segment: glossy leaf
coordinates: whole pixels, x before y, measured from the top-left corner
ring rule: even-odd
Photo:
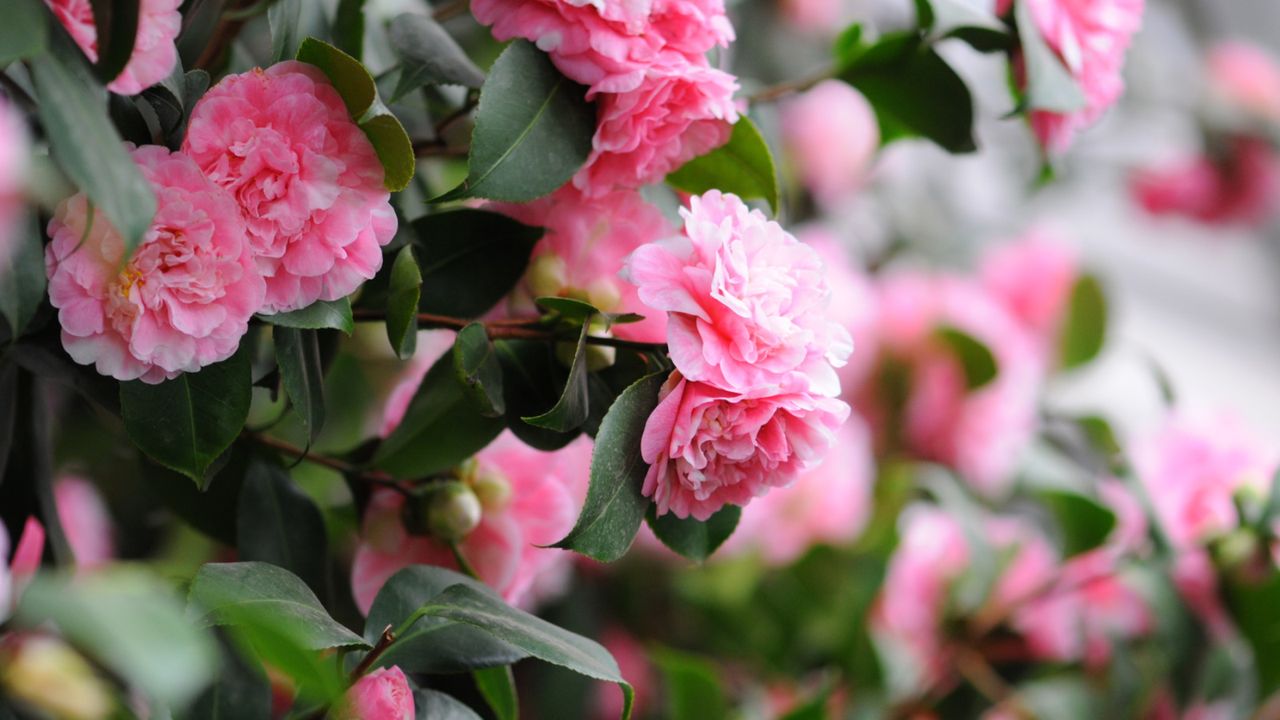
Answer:
[[[767,144],[756,125],[744,115],[735,125],[728,143],[687,163],[666,177],[667,183],[688,193],[699,195],[712,189],[733,193],[745,199],[764,199],[776,214],[779,208],[779,190],[775,162]]]
[[[586,420],[589,412],[589,398],[586,362],[586,341],[590,327],[589,323],[584,323],[581,329],[569,373],[559,400],[550,410],[538,415],[521,417],[525,421],[532,425],[557,432],[569,432],[581,427]]]
[[[501,417],[505,412],[502,369],[495,347],[482,323],[472,323],[458,333],[453,350],[453,361],[456,374],[478,411],[488,417]]]
[[[1101,285],[1095,277],[1086,274],[1077,280],[1071,292],[1068,313],[1061,336],[1061,366],[1065,369],[1076,368],[1089,362],[1098,355],[1105,343],[1108,321],[1108,314],[1106,298]]]
[[[243,348],[227,360],[155,385],[136,380],[120,383],[120,401],[125,427],[135,445],[157,462],[187,476],[201,486],[205,484],[207,471],[241,432],[248,414],[251,397],[251,380],[248,354]]]
[[[411,140],[403,126],[396,117],[388,112],[380,112],[360,122],[360,126],[372,144],[384,169],[384,185],[390,192],[398,192],[405,189],[412,180],[416,171],[416,158]]]
[[[1037,497],[1053,513],[1063,534],[1063,557],[1070,557],[1086,552],[1102,545],[1115,527],[1117,521],[1115,513],[1097,501],[1080,494],[1056,490],[1045,490],[1037,493]]]
[[[479,317],[488,311],[513,288],[524,273],[533,247],[542,235],[542,230],[519,223],[501,214],[480,210],[463,209],[424,216],[412,224],[417,239],[423,282],[420,310],[424,312],[467,318]]]
[[[936,336],[954,355],[960,363],[965,376],[966,386],[970,391],[981,388],[995,379],[999,371],[997,360],[991,350],[984,344],[972,336],[954,327],[942,327],[937,330]]]
[[[445,693],[428,689],[419,689],[414,691],[415,709],[415,720],[482,720],[479,715],[467,705]]]
[[[526,657],[527,653],[470,626],[436,618],[422,618],[396,637],[395,641],[378,659],[377,666],[399,666],[407,672],[449,673],[509,665]],[[399,571],[384,584],[370,608],[364,631],[367,642],[375,643],[387,627],[397,629],[420,607],[426,604],[450,586],[459,583],[471,586],[481,592],[492,593],[485,585],[462,574],[434,566],[412,565]]]
[[[557,357],[556,345],[536,340],[500,340],[494,343],[503,372],[503,401],[506,408],[506,422],[509,429],[526,444],[545,451],[553,451],[565,447],[579,435],[578,429],[562,432],[529,424],[522,417],[540,414],[557,403],[568,376],[567,370]]]
[[[304,308],[294,311],[258,316],[265,321],[274,325],[300,329],[332,329],[339,330],[349,335],[354,331],[354,322],[349,299],[344,298],[334,301],[318,301]]]
[[[332,34],[335,46],[356,59],[363,57],[363,46],[365,27],[365,19],[364,12],[365,0],[339,0],[332,26]]]
[[[298,488],[284,469],[262,458],[255,458],[250,462],[238,502],[236,547],[239,560],[265,562],[282,568],[298,576],[315,592],[325,592],[327,536],[323,516],[313,500]]]
[[[301,330],[277,325],[273,330],[276,361],[285,392],[300,423],[308,438],[308,446],[316,440],[324,425],[326,410],[324,387],[324,377],[318,338],[315,330]]]
[[[424,85],[447,84],[478,88],[485,82],[485,75],[470,59],[449,33],[434,20],[422,15],[406,13],[392,20],[388,32],[391,45],[401,59],[401,74],[391,98],[392,103]]]
[[[80,51],[60,33],[54,33],[51,44],[51,52],[34,57],[30,62],[32,78],[39,100],[38,111],[55,159],[75,185],[87,196],[125,240],[127,256],[142,239],[150,226],[156,210],[155,195],[124,147],[123,142],[103,111],[103,88],[87,72],[79,56]]]
[[[498,720],[516,720],[519,716],[519,702],[514,678],[509,665],[474,671],[472,675],[478,690]]]
[[[185,716],[188,720],[242,720],[246,718],[270,717],[272,698],[271,686],[266,674],[257,663],[242,657],[240,653],[229,647],[224,647],[220,673],[216,682],[199,697]]]
[[[49,31],[45,11],[40,0],[9,0],[5,7],[6,13],[4,22],[0,24],[0,68],[14,61],[33,57],[43,52],[47,48]]]
[[[418,325],[417,318],[418,307],[423,279],[411,245],[406,245],[396,256],[391,271],[387,310],[386,328],[389,342],[399,358],[406,359],[413,355],[416,349]]]
[[[595,107],[585,99],[586,89],[562,76],[546,55],[529,42],[518,40],[508,46],[495,62],[481,90],[470,147],[468,176],[461,186],[441,197],[438,201],[477,198],[522,202],[546,195],[564,185],[585,162],[591,150],[596,121]]]
[[[618,398],[605,416],[597,435],[591,461],[590,480],[585,504],[573,529],[555,547],[570,549],[604,562],[611,562],[623,556],[629,548],[650,503],[640,492],[648,467],[640,455],[640,441],[646,421],[658,402],[658,391],[665,379],[661,374],[654,374],[641,379],[626,389]]]
[[[731,505],[725,505],[704,522],[691,517],[682,519],[671,513],[658,516],[651,505],[645,519],[656,537],[671,550],[694,562],[702,562],[709,558],[734,532],[741,516],[741,508]]]
[[[91,0],[93,20],[95,25],[97,58],[94,67],[95,74],[104,83],[109,84],[124,70],[132,55],[138,34],[140,15],[140,0]]]

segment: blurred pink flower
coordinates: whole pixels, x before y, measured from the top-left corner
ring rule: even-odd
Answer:
[[[555,588],[555,584],[568,572],[570,557],[564,550],[540,547],[560,540],[572,528],[585,493],[591,446],[585,438],[551,454],[530,448],[509,434],[503,434],[476,456],[472,479],[502,484],[510,496],[485,506],[479,526],[460,542],[461,553],[482,579],[511,603],[528,605]],[[366,613],[384,582],[401,569],[412,564],[429,564],[457,569],[449,546],[430,537],[408,534],[401,518],[404,496],[389,489],[374,493],[364,517],[361,543],[357,549],[352,572],[353,589],[358,607]]]
[[[853,258],[835,234],[821,226],[808,226],[796,232],[798,239],[815,250],[823,261],[830,293],[827,316],[849,332],[854,350],[843,367],[836,368],[842,387],[847,390],[860,385],[874,368],[878,353],[877,322],[877,294],[869,275]]]
[[[179,60],[175,41],[181,29],[182,17],[178,10],[183,0],[142,0],[139,4],[138,29],[132,53],[123,71],[107,86],[112,92],[123,95],[135,95],[168,77]],[[44,0],[55,16],[90,60],[96,62],[98,58],[97,32],[92,9],[92,0]]]
[[[382,263],[381,249],[394,235],[398,224],[384,184],[384,171],[371,143],[350,116],[342,99],[320,70],[300,62],[287,61],[268,68],[225,77],[203,97],[193,110],[183,148],[214,182],[233,193],[248,226],[248,241],[268,286],[262,312],[273,313],[303,308],[318,300],[336,300],[347,295],[376,274]]]
[[[1030,438],[1035,426],[1036,396],[1042,376],[1040,356],[1027,333],[1000,303],[976,283],[950,276],[902,272],[882,278],[877,289],[879,372],[860,387],[849,389],[856,409],[869,420],[877,439],[877,453],[899,453],[952,466],[976,489],[989,496],[1002,494],[1011,482],[1014,465]],[[942,327],[962,331],[986,346],[996,360],[998,375],[988,383],[970,391],[959,359],[937,334]],[[902,399],[889,391],[900,383],[906,392]]]
[[[645,79],[648,70],[661,56],[670,55],[696,60],[715,46],[726,46],[734,37],[733,29],[725,13],[723,0],[638,0],[634,2],[576,2],[569,0],[476,0],[470,7],[480,23],[491,26],[494,37],[501,41],[523,38],[531,41],[549,55],[559,70],[571,79],[589,87],[588,97],[601,93],[626,93],[636,90]]]
[[[1125,53],[1132,37],[1141,27],[1145,0],[1018,0],[1029,3],[1031,15],[1041,35],[1083,91],[1086,103],[1083,109],[1067,113],[1036,111],[1031,112],[1031,125],[1042,145],[1051,153],[1062,153],[1069,147],[1077,132],[1093,124],[1118,100],[1124,89],[1122,74]],[[999,0],[998,11],[1002,14],[1011,7],[1013,0]]]
[[[646,69],[639,85],[629,91],[602,95],[598,101],[598,124],[593,140],[593,149],[585,166],[572,178],[573,185],[591,197],[606,194],[616,187],[634,188],[659,181],[688,161],[728,142],[739,113],[732,97],[739,86],[732,75],[710,67],[704,59],[691,60],[680,55],[668,54]]]
[[[448,330],[432,330],[420,332],[416,351],[390,393],[386,401],[379,426],[379,437],[386,438],[401,423],[425,375],[436,361],[452,350],[456,334]]]
[[[376,669],[361,677],[353,684],[340,704],[337,714],[337,720],[413,720],[415,716],[415,704],[412,690],[404,673],[398,666]]]
[[[809,392],[837,396],[840,385],[833,367],[844,365],[853,347],[848,331],[828,317],[829,290],[821,257],[757,210],[750,210],[738,197],[714,191],[690,199],[690,207],[680,211],[686,223],[682,235],[640,247],[628,260],[626,275],[638,287],[640,300],[654,310],[668,312],[668,340],[671,358],[680,373],[691,381],[707,382],[736,394],[759,396],[767,392]]]
[[[4,269],[6,263],[16,244],[24,240],[17,235],[19,222],[24,212],[23,197],[29,160],[29,137],[23,116],[0,96],[0,270]],[[0,282],[4,282],[6,278],[0,277]]]
[[[92,570],[103,566],[115,558],[114,529],[107,506],[95,486],[83,478],[73,475],[62,475],[54,483],[54,493],[59,519],[75,557],[77,569]]]
[[[210,182],[189,158],[156,145],[133,149],[132,157],[157,194],[158,210],[150,229],[130,259],[124,256],[124,240],[82,193],[60,203],[47,229],[52,240],[46,251],[50,301],[59,311],[63,345],[76,363],[95,364],[100,373],[122,380],[140,379],[153,384],[222,360],[234,353],[263,299],[264,286],[244,237],[245,227],[232,197]]]
[[[634,688],[633,717],[646,717],[658,684],[656,673],[647,656],[644,645],[632,634],[618,626],[608,626],[600,634],[598,640],[616,661],[622,676]],[[623,716],[624,699],[621,687],[612,683],[597,683],[592,716],[598,720],[614,720]]]
[[[648,202],[636,190],[620,189],[594,198],[585,196],[574,187],[567,185],[549,196],[526,204],[494,203],[489,208],[508,215],[523,223],[546,228],[546,233],[534,248],[528,270],[513,302],[516,312],[534,310],[533,300],[542,296],[567,296],[587,301],[602,311],[614,313],[632,312],[647,315],[642,322],[614,326],[613,335],[636,341],[661,343],[666,341],[666,317],[662,312],[649,312],[639,300],[636,288],[619,277],[626,257],[646,243],[666,238],[674,233],[671,224],[657,207]]]
[[[1150,214],[1182,216],[1210,225],[1238,223],[1259,226],[1271,217],[1280,198],[1280,160],[1270,143],[1265,139],[1236,135],[1226,142],[1220,155],[1195,155],[1163,166],[1144,169],[1134,173],[1130,181],[1131,191],[1136,201]]]
[[[996,247],[984,256],[980,271],[981,281],[986,290],[1006,308],[1029,332],[1035,341],[1046,364],[1050,364],[1058,349],[1059,337],[1069,309],[1070,296],[1079,274],[1075,253],[1066,245],[1041,232],[1033,231],[1016,241]]]
[[[1280,64],[1272,54],[1262,47],[1245,41],[1235,40],[1217,43],[1209,52],[1207,59],[1207,83],[1209,92],[1226,104],[1268,122],[1280,122]]]
[[[805,392],[779,393],[738,393],[706,383],[688,381],[676,370],[662,387],[659,404],[647,420],[642,439],[641,456],[650,466],[641,491],[655,501],[658,516],[672,511],[677,517],[705,520],[726,504],[742,505],[774,488],[787,486],[806,471],[816,466],[836,440],[836,432],[849,415],[849,407],[842,401]]]
[[[7,620],[14,600],[14,590],[12,577],[9,565],[9,539],[6,527],[0,522],[0,624]]]
[[[870,174],[880,143],[879,125],[870,103],[855,89],[847,83],[835,80],[827,80],[782,105],[781,126],[784,145],[801,181],[821,204],[832,205],[846,199],[860,189]]]
[[[842,0],[780,0],[782,14],[785,19],[801,30],[829,36],[837,33],[839,29],[846,26],[850,17],[850,10]]]
[[[775,489],[745,507],[736,530],[717,555],[724,556],[756,551],[771,565],[786,565],[800,558],[811,546],[822,543],[835,544],[849,543],[859,537],[869,518],[875,474],[868,431],[860,418],[851,417],[836,433],[830,452],[819,465],[803,473],[789,486]]]

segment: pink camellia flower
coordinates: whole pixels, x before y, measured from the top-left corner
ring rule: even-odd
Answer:
[[[341,96],[317,68],[290,60],[270,67],[224,78],[203,97],[193,110],[183,148],[213,181],[233,194],[247,223],[249,244],[268,285],[262,312],[277,313],[305,307],[318,300],[336,300],[347,295],[376,274],[382,263],[381,247],[390,241],[398,224],[384,183],[384,170],[370,141],[351,118]]]
[[[1228,106],[1241,110],[1265,121],[1280,122],[1280,64],[1274,56],[1262,47],[1240,40],[1220,42],[1210,50],[1207,60],[1207,81],[1209,92],[1216,98]]]
[[[1208,225],[1234,224],[1260,225],[1272,216],[1280,199],[1280,160],[1271,144],[1265,139],[1240,135],[1229,138],[1218,155],[1200,154],[1177,160],[1167,165],[1139,170],[1130,179],[1131,193],[1140,206],[1154,216],[1183,216]]]
[[[987,495],[1003,494],[1012,478],[1012,469],[1035,428],[1036,395],[1042,376],[1042,361],[1029,335],[1004,306],[977,284],[958,277],[902,272],[883,278],[877,288],[879,371],[849,393],[855,407],[869,422],[875,434],[878,454],[900,453],[952,466],[976,489]],[[985,345],[997,362],[997,377],[982,386],[969,389],[960,360],[938,334],[945,327],[960,331]],[[889,387],[902,387],[905,396],[889,391]]]
[[[1017,241],[999,246],[985,255],[980,270],[981,285],[995,298],[1031,333],[1047,363],[1057,349],[1058,339],[1065,321],[1071,294],[1080,272],[1072,249],[1043,232],[1033,231]]]
[[[114,533],[110,515],[106,505],[95,486],[83,478],[73,475],[63,475],[54,482],[54,493],[59,519],[75,557],[77,569],[90,570],[102,567],[115,557]]]
[[[533,299],[546,296],[566,296],[586,301],[604,312],[643,314],[646,318],[640,322],[614,326],[613,334],[623,339],[660,343],[666,340],[666,318],[664,313],[648,311],[639,300],[636,288],[618,277],[626,258],[641,245],[672,235],[672,226],[659,209],[647,201],[635,190],[619,189],[598,197],[587,197],[570,184],[549,196],[526,204],[497,203],[489,206],[523,223],[546,228],[546,233],[535,246],[527,272],[511,303],[515,312],[533,311]]]
[[[783,105],[781,119],[783,142],[802,182],[821,204],[830,205],[847,198],[861,188],[872,168],[880,142],[879,126],[872,107],[858,91],[842,81],[827,80]]]
[[[23,197],[29,158],[29,137],[23,118],[7,101],[0,97],[0,271],[4,268],[17,242],[22,241],[16,234],[19,222],[24,212]],[[6,280],[0,274],[0,283]]]
[[[181,29],[182,19],[179,8],[183,0],[141,0],[139,6],[138,29],[132,54],[123,71],[107,86],[112,92],[123,95],[135,95],[168,77],[179,60],[175,41]],[[45,3],[91,61],[98,61],[97,34],[91,0],[45,0]]]
[[[648,659],[644,645],[632,634],[619,626],[608,626],[600,633],[599,642],[615,659],[622,675],[632,686],[634,691],[633,716],[645,717],[658,685],[657,672]],[[612,683],[597,683],[592,716],[598,720],[614,720],[624,715],[624,697],[620,687]]]
[[[50,224],[46,260],[51,304],[58,308],[64,348],[77,363],[95,365],[100,373],[122,380],[140,379],[153,384],[222,360],[234,353],[253,313],[261,306],[265,286],[244,240],[245,226],[232,197],[209,181],[189,158],[156,145],[133,149],[132,156],[157,194],[158,211],[149,230],[131,258],[124,255],[124,241],[105,216],[97,212],[82,193],[60,203]]]
[[[448,330],[419,331],[417,350],[389,394],[384,405],[378,431],[380,437],[386,438],[400,425],[423,379],[434,363],[451,350],[454,344],[455,334]]]
[[[821,543],[836,544],[852,542],[860,535],[869,517],[874,474],[868,430],[859,418],[851,417],[836,433],[830,452],[820,464],[803,474],[789,486],[773,490],[744,508],[738,526],[718,555],[725,556],[755,551],[772,565],[786,565],[801,557],[810,547]]]
[[[641,84],[626,92],[603,95],[598,102],[598,124],[593,140],[593,149],[585,166],[572,178],[573,185],[589,195],[598,196],[618,187],[633,188],[659,181],[685,163],[728,142],[739,113],[732,97],[738,86],[732,75],[710,67],[703,58],[694,61],[670,54],[646,69]]]
[[[849,415],[849,407],[842,401],[806,392],[735,392],[707,383],[686,380],[677,369],[662,387],[659,404],[646,422],[641,445],[642,457],[650,466],[641,491],[655,501],[657,515],[673,512],[677,517],[705,520],[726,504],[743,505],[771,489],[786,486],[819,463],[836,439],[836,432]]]
[[[1030,123],[1041,144],[1052,153],[1062,153],[1068,148],[1078,131],[1095,123],[1118,99],[1124,90],[1122,71],[1125,53],[1132,37],[1141,27],[1145,0],[1018,0],[1028,3],[1034,23],[1049,47],[1056,54],[1085,95],[1085,107],[1070,113],[1032,111]],[[1000,0],[996,5],[1000,14],[1008,12],[1015,0]]]
[[[590,443],[584,438],[553,454],[532,449],[509,434],[503,434],[476,456],[474,466],[464,471],[465,480],[472,486],[484,507],[479,525],[460,542],[460,551],[482,580],[502,594],[508,602],[527,605],[554,587],[556,581],[568,572],[570,557],[565,551],[542,547],[560,540],[572,527],[583,497],[590,459]],[[366,613],[381,587],[396,572],[410,564],[429,564],[457,568],[455,559],[448,545],[427,536],[410,535],[400,517],[406,499],[393,490],[379,490],[373,495],[364,517],[361,543],[357,550],[351,575],[357,605]]]
[[[523,38],[531,41],[550,56],[557,68],[569,78],[589,87],[589,97],[599,93],[627,93],[635,90],[644,82],[648,68],[665,55],[697,60],[715,46],[727,46],[735,35],[725,12],[723,0],[639,0],[635,2],[576,2],[572,0],[477,0],[471,4],[472,13],[483,24],[492,26],[493,35],[500,41]]]
[[[336,716],[338,720],[413,720],[416,716],[414,697],[406,676],[398,666],[376,669],[359,678],[350,688],[340,705]]]
[[[844,364],[853,347],[848,331],[827,317],[829,290],[821,257],[757,210],[750,210],[738,197],[714,190],[690,200],[690,207],[680,210],[686,224],[681,235],[641,247],[628,259],[626,277],[638,287],[640,300],[652,309],[668,312],[668,340],[672,360],[684,378],[692,382],[706,382],[724,390],[720,397],[756,397],[769,392],[811,392],[833,396],[839,394],[839,381],[833,368]],[[710,392],[694,391],[690,398],[710,396]]]

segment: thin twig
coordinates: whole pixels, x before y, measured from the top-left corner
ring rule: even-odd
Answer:
[[[520,339],[551,342],[573,342],[577,338],[560,335],[548,330],[533,327],[533,322],[522,319],[503,319],[483,322],[490,339]],[[667,351],[664,343],[650,343],[626,340],[617,338],[587,335],[586,344],[634,350],[641,352]],[[475,322],[466,319],[420,312],[416,318],[421,329],[444,329],[458,331]],[[376,310],[355,310],[352,317],[358,321],[385,321],[386,313]]]
[[[370,483],[391,488],[403,493],[408,492],[399,481],[389,475],[377,471],[365,470],[345,461],[333,457],[317,454],[265,434],[247,432],[243,435],[265,447],[270,448],[302,460],[332,469],[344,475],[355,477]]]
[[[767,87],[747,97],[748,102],[752,104],[772,102],[789,95],[806,91],[834,75],[834,68],[827,68],[820,72],[803,79],[784,82]]]
[[[384,628],[380,636],[378,641],[374,646],[365,656],[352,672],[350,678],[354,680],[364,675],[391,644],[395,641],[396,637],[392,625],[388,624]]]
[[[456,16],[466,12],[469,7],[469,0],[453,0],[433,9],[432,15],[433,19],[442,22]]]
[[[474,567],[464,555],[458,542],[454,541],[449,543],[451,551],[460,570],[466,575],[479,581],[480,577]]]
[[[413,144],[413,149],[416,157],[466,157],[469,152],[469,148],[450,147],[438,139],[427,141],[418,141]]]
[[[461,106],[442,119],[435,125],[434,130],[436,137],[441,137],[457,122],[468,115],[478,105],[478,94],[474,93],[468,93],[466,102]]]

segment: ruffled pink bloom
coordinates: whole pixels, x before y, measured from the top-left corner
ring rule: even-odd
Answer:
[[[583,497],[590,459],[590,443],[584,438],[553,454],[532,449],[506,433],[476,455],[476,473],[508,484],[511,496],[497,507],[485,507],[479,525],[459,543],[462,553],[483,581],[502,594],[509,603],[529,605],[551,590],[569,569],[570,556],[564,551],[545,547],[563,538],[573,526]],[[400,517],[405,497],[391,490],[376,491],[365,513],[361,542],[354,557],[352,584],[358,607],[366,613],[381,587],[396,571],[413,564],[428,564],[457,569],[450,547],[427,536],[409,535]]]
[[[1055,52],[1084,94],[1085,106],[1080,110],[1067,113],[1032,111],[1031,125],[1042,145],[1052,153],[1063,153],[1072,142],[1077,132],[1093,124],[1118,100],[1124,89],[1122,74],[1125,53],[1132,37],[1141,27],[1145,0],[1020,0],[1029,3],[1032,17],[1046,43]],[[1013,0],[1002,0],[998,4],[1000,12],[1007,12]]]
[[[152,225],[131,257],[125,258],[123,240],[104,215],[97,212],[82,193],[61,203],[47,229],[52,240],[46,251],[50,301],[59,311],[64,348],[78,364],[95,364],[100,373],[122,380],[140,379],[153,384],[222,360],[234,353],[253,313],[262,305],[264,285],[245,239],[245,227],[232,197],[209,181],[189,158],[154,145],[132,150],[133,158],[156,193],[158,209]]]
[[[856,409],[869,421],[876,435],[878,453],[898,452],[954,467],[974,488],[988,495],[999,495],[1007,489],[1016,462],[1035,429],[1036,396],[1043,373],[1041,358],[1028,334],[1000,303],[975,283],[951,276],[899,273],[881,280],[878,289],[880,372],[850,393]],[[985,345],[996,359],[998,375],[988,383],[970,391],[960,361],[937,333],[947,327],[962,331]],[[880,378],[885,373],[899,374],[906,392],[904,401],[889,393]]]
[[[773,488],[784,487],[820,462],[836,439],[836,432],[849,415],[849,407],[841,401],[804,392],[786,393],[738,393],[706,383],[688,381],[676,370],[661,389],[660,402],[646,422],[641,445],[642,457],[650,466],[641,491],[655,501],[657,515],[673,512],[677,517],[705,520],[726,504],[743,505]]]
[[[848,331],[827,317],[830,292],[821,257],[757,210],[750,210],[738,197],[714,191],[690,199],[690,207],[680,211],[686,223],[682,235],[641,247],[629,258],[626,273],[639,289],[639,298],[651,309],[668,312],[668,340],[672,361],[687,380],[709,383],[726,390],[725,396],[785,392],[810,392],[837,396],[840,384],[833,368],[844,365],[853,347]]]
[[[22,239],[17,236],[18,224],[24,212],[23,197],[29,160],[29,139],[27,129],[22,117],[7,101],[0,97],[0,270],[4,267],[15,246]],[[1,276],[0,283],[6,280]]]
[[[790,486],[773,490],[744,508],[738,526],[718,555],[725,556],[747,552],[757,552],[771,565],[786,565],[799,558],[813,545],[850,543],[860,535],[869,518],[874,471],[868,430],[859,418],[853,417],[838,429],[829,454],[819,465],[804,473]]]
[[[492,26],[493,35],[500,41],[523,38],[533,42],[550,56],[557,68],[568,77],[589,87],[589,97],[599,93],[626,93],[637,89],[644,81],[648,70],[663,54],[698,59],[715,46],[727,46],[735,35],[725,12],[723,0],[640,0],[625,2],[610,0],[477,0],[471,4],[472,13],[483,24]]]
[[[59,519],[75,557],[77,569],[90,570],[102,567],[115,557],[114,531],[110,515],[106,505],[95,486],[83,478],[72,475],[64,475],[55,482],[54,493]]]
[[[341,97],[319,69],[290,60],[270,67],[224,78],[202,98],[193,111],[183,148],[213,181],[234,194],[248,227],[249,243],[268,286],[262,312],[273,313],[301,308],[320,300],[336,300],[347,295],[376,274],[382,263],[381,247],[391,240],[398,224],[384,183],[384,170],[370,141],[350,117]]]
[[[1224,103],[1261,119],[1273,122],[1280,122],[1280,65],[1275,57],[1264,48],[1245,41],[1234,40],[1219,43],[1210,50],[1207,60],[1207,83],[1210,92]]]
[[[783,141],[800,179],[820,203],[831,205],[849,197],[861,188],[871,171],[880,142],[879,126],[873,108],[858,91],[848,84],[837,80],[827,80],[783,105],[781,119]]]
[[[1260,225],[1271,217],[1280,198],[1280,163],[1273,148],[1266,139],[1235,135],[1226,144],[1224,153],[1218,156],[1196,155],[1175,161],[1167,165],[1137,171],[1130,180],[1131,192],[1138,204],[1152,215],[1182,216],[1210,225],[1233,224]]]
[[[398,666],[375,670],[361,677],[351,686],[339,708],[337,715],[338,720],[413,720],[415,716],[415,704],[412,690],[404,673]]]
[[[547,231],[534,248],[528,271],[512,299],[513,312],[534,311],[533,299],[544,296],[566,296],[586,301],[603,311],[613,313],[636,313],[646,316],[642,322],[614,326],[613,335],[635,341],[660,343],[666,340],[666,318],[664,313],[649,311],[639,300],[636,288],[619,277],[626,257],[642,245],[670,236],[673,231],[671,224],[657,207],[648,202],[635,190],[615,190],[595,198],[585,196],[575,188],[567,185],[550,196],[524,204],[498,203],[489,207],[528,225],[544,227]]]
[[[1029,331],[1039,347],[1047,363],[1057,350],[1059,336],[1068,311],[1071,292],[1080,274],[1075,254],[1069,247],[1040,232],[1032,232],[1015,242],[1002,245],[987,253],[982,262],[980,273],[982,285],[995,298]]]
[[[182,19],[179,8],[183,0],[141,0],[139,7],[138,30],[131,56],[123,71],[107,86],[112,92],[123,95],[134,95],[167,78],[173,70],[178,58],[175,41],[181,29]],[[90,60],[96,62],[98,58],[97,34],[91,0],[44,0],[55,16]]]
[[[733,76],[711,67],[702,59],[690,60],[678,55],[665,55],[660,61],[646,69],[641,83],[629,91],[601,96],[598,102],[598,124],[593,140],[593,150],[585,165],[573,178],[572,183],[586,194],[595,196],[607,193],[615,187],[633,188],[657,182],[689,161],[728,142],[739,113],[732,97],[738,86]]]

